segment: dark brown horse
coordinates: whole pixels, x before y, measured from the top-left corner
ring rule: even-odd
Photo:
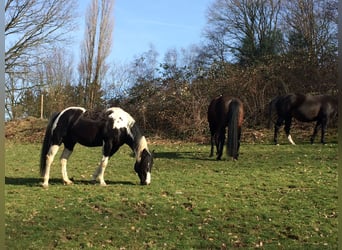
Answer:
[[[331,117],[337,115],[338,105],[337,97],[325,95],[318,95],[316,96],[300,94],[288,94],[283,96],[278,96],[271,101],[269,107],[269,122],[271,119],[272,110],[275,109],[277,117],[274,128],[274,143],[278,145],[278,135],[280,127],[281,127],[285,121],[285,132],[287,137],[291,144],[295,144],[290,134],[290,130],[293,117],[299,121],[304,122],[310,122],[317,121],[312,135],[310,139],[312,144],[318,132],[318,128],[321,127],[321,143],[325,144],[325,138],[324,138],[328,123]]]
[[[208,120],[211,136],[211,151],[210,156],[213,156],[213,152],[214,144],[215,143],[217,151],[217,160],[221,159],[223,152],[223,146],[225,142],[225,135],[226,127],[228,127],[227,150],[227,154],[235,159],[238,159],[239,153],[241,133],[241,129],[243,121],[244,112],[243,107],[241,100],[235,97],[228,96],[224,95],[220,95],[213,99],[210,103],[208,109]]]

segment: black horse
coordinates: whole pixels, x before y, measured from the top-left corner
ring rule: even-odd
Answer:
[[[292,93],[274,98],[269,105],[269,125],[271,120],[272,112],[275,109],[277,117],[274,128],[274,143],[278,145],[278,139],[277,139],[280,127],[281,127],[285,121],[285,132],[287,137],[291,144],[295,145],[290,134],[291,123],[293,117],[299,121],[304,122],[310,122],[317,121],[312,135],[310,139],[311,143],[313,143],[318,131],[318,128],[321,127],[321,143],[325,144],[325,133],[329,119],[337,114],[338,106],[338,102],[337,97],[325,95],[319,95],[315,96],[311,95],[297,94]]]
[[[61,156],[61,163],[63,180],[65,184],[72,184],[72,182],[68,177],[66,167],[68,158],[70,157],[76,143],[89,147],[93,147],[102,146],[103,156],[101,161],[93,176],[93,180],[99,179],[100,185],[105,186],[104,176],[104,172],[110,158],[123,144],[127,144],[135,153],[136,161],[134,168],[140,179],[142,185],[150,184],[151,180],[151,171],[153,163],[153,158],[148,149],[146,139],[141,133],[134,119],[126,112],[120,108],[115,107],[105,110],[97,112],[93,111],[91,112],[81,107],[69,107],[51,117],[47,127],[41,152],[40,169],[41,176],[44,177],[43,187],[48,187],[50,167],[59,148],[62,143],[64,144],[64,149]]]
[[[225,140],[225,133],[226,127],[228,127],[227,154],[237,161],[239,154],[240,143],[241,133],[241,129],[243,121],[244,111],[242,102],[237,98],[229,96],[221,95],[212,100],[209,105],[208,110],[208,119],[209,127],[211,135],[211,151],[210,156],[213,156],[213,152],[214,144],[215,142],[217,153],[217,160],[221,159],[223,152],[223,148]]]

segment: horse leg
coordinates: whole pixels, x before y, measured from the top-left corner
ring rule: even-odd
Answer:
[[[73,151],[66,148],[65,147],[60,158],[61,164],[61,168],[63,180],[64,184],[69,185],[73,184],[73,182],[69,179],[67,174],[67,170],[66,165],[67,167],[67,161],[70,156],[71,155]]]
[[[219,144],[220,146],[219,137],[217,133],[215,133],[215,134],[215,141],[216,151],[216,155],[218,155],[219,147],[220,147]]]
[[[214,146],[214,141],[217,141],[215,139],[216,135],[212,133],[211,134],[211,149],[209,157],[212,157],[213,156]]]
[[[328,118],[323,118],[321,126],[321,142],[322,144],[326,144],[325,139],[325,133],[327,128],[328,122]]]
[[[285,129],[284,127],[286,135],[289,141],[292,145],[296,145],[295,144],[291,136],[290,131],[292,119],[291,116],[289,119],[288,117],[285,121]]]
[[[316,123],[316,125],[315,125],[313,133],[310,139],[311,144],[315,143],[314,142],[314,140],[318,132],[318,129],[321,124],[322,123],[318,120]],[[322,127],[323,129],[323,126]]]
[[[104,155],[103,155],[102,159],[98,167],[95,171],[93,175],[93,181],[95,182],[97,178],[99,179],[101,187],[102,186],[106,186],[106,184],[104,180],[104,172],[106,167],[108,163],[109,157]]]
[[[50,172],[50,168],[56,154],[57,154],[59,147],[58,145],[52,145],[49,150],[47,155],[46,156],[46,170],[44,176],[44,181],[42,185],[45,188],[49,187],[48,186]]]
[[[218,137],[218,145],[217,160],[221,160],[221,159],[223,152],[225,137],[225,130],[221,131],[220,130]]]
[[[106,184],[104,180],[104,176],[105,168],[107,167],[109,158],[111,156],[118,150],[118,147],[113,148],[112,146],[112,142],[110,141],[105,141],[103,147],[103,156],[101,161],[98,167],[95,171],[93,175],[93,181],[96,181],[97,177],[99,179],[101,187],[102,186],[106,186]]]
[[[282,125],[284,120],[282,119],[284,118],[278,118],[275,124],[274,129],[274,144],[277,145],[278,145],[278,136],[280,128]]]

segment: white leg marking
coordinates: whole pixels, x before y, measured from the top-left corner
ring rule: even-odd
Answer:
[[[70,156],[72,152],[73,151],[71,151],[67,149],[65,147],[61,156],[61,168],[63,180],[64,184],[68,184],[67,185],[74,183],[68,178],[67,171],[67,167],[66,169],[67,163],[67,161]]]
[[[46,156],[46,169],[44,177],[43,187],[47,188],[48,186],[49,177],[50,173],[50,168],[55,156],[58,151],[59,147],[58,145],[55,145],[51,146],[47,155]]]
[[[106,186],[106,184],[104,180],[104,173],[106,166],[107,166],[109,157],[107,157],[103,156],[103,157],[100,164],[99,165],[99,166],[95,171],[93,175],[93,180],[99,179],[101,187],[102,186]]]
[[[291,135],[288,135],[288,139],[289,141],[292,145],[296,145],[292,139]]]
[[[148,186],[151,182],[151,173],[149,172],[147,172],[146,179],[146,183]]]

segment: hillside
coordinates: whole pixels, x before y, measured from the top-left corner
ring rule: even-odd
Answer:
[[[24,142],[29,143],[38,142],[36,143],[41,143],[43,139],[47,122],[47,120],[42,120],[38,118],[32,117],[28,117],[25,119],[19,120],[6,122],[5,125],[5,137],[7,140]]]

